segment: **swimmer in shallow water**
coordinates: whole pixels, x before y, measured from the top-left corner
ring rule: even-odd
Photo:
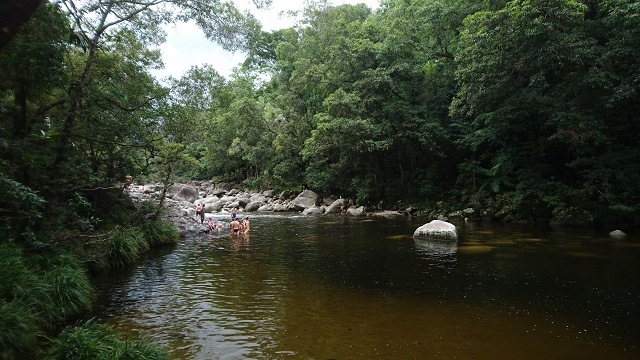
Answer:
[[[237,219],[233,219],[230,224],[231,234],[232,235],[236,235],[240,234],[242,229],[242,225],[240,223]]]

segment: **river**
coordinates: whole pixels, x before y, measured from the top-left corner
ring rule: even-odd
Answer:
[[[311,216],[253,214],[251,235],[233,239],[225,232],[183,239],[176,248],[157,252],[130,268],[98,279],[100,292],[94,315],[131,336],[142,336],[166,346],[174,359],[640,359],[640,239],[631,237],[619,240],[610,239],[606,231],[477,223],[456,223],[462,236],[457,242],[414,240],[411,235],[425,221],[416,219],[376,219],[336,215]]]

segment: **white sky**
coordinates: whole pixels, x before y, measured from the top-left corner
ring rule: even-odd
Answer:
[[[156,78],[161,79],[168,76],[179,78],[193,65],[211,64],[221,75],[228,77],[231,73],[232,69],[245,60],[245,53],[231,53],[224,50],[218,45],[206,39],[202,31],[192,22],[180,23],[167,29],[167,41],[160,47],[165,68],[161,70],[152,70],[151,72]],[[257,12],[250,0],[233,0],[239,9],[251,9],[256,17],[262,23],[264,31],[270,31],[293,26],[296,21],[278,16],[281,11],[300,10],[305,6],[303,0],[274,0],[270,9]],[[379,0],[331,0],[332,5],[365,3],[369,8],[376,9],[379,5]]]

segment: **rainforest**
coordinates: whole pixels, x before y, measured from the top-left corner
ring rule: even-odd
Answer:
[[[369,209],[391,209],[402,206],[456,210],[472,207],[493,221],[537,223],[557,219],[583,226],[615,225],[627,229],[640,225],[640,3],[632,0],[384,0],[373,10],[363,4],[334,6],[325,0],[309,0],[295,27],[266,32],[252,15],[220,0],[27,0],[0,5],[0,234],[0,358],[167,358],[167,352],[141,339],[122,339],[113,328],[85,318],[96,296],[91,277],[134,262],[150,248],[177,244],[178,232],[161,218],[162,206],[135,204],[123,190],[128,180],[169,185],[175,181],[204,179],[245,189],[312,190],[324,196],[343,197]],[[245,52],[247,59],[226,78],[210,65],[193,67],[180,78],[155,79],[150,70],[163,67],[159,46],[165,39],[164,25],[193,20],[209,38],[227,50]],[[253,0],[254,7],[269,6],[271,0]]]

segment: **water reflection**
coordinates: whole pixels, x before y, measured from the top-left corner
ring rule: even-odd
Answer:
[[[445,261],[449,261],[453,258],[457,251],[457,241],[453,240],[425,239],[414,239],[415,246],[417,251],[420,255],[426,256],[432,258],[441,259]]]
[[[640,334],[640,288],[638,284],[640,248],[632,237],[618,243],[590,235],[525,228],[475,225],[464,229],[464,236],[457,243],[415,240],[410,236],[418,225],[409,220],[385,220],[373,221],[341,216],[252,216],[252,234],[232,238],[227,231],[184,241],[174,251],[156,256],[120,276],[103,279],[97,313],[120,329],[152,338],[170,348],[174,358],[181,359],[368,358],[510,358],[527,359],[554,358],[635,358],[640,354],[635,340]]]

